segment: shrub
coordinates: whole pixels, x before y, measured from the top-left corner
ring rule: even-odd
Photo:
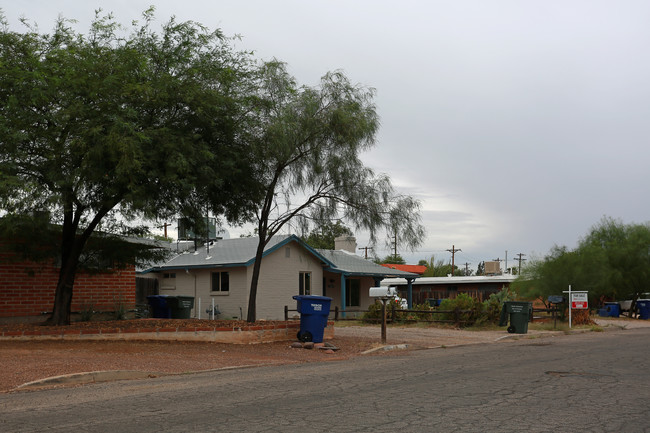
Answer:
[[[375,302],[369,306],[368,311],[364,313],[362,317],[362,321],[367,322],[371,322],[373,323],[380,322],[382,318],[381,319],[382,302],[376,299]],[[386,316],[388,317],[390,313],[390,303],[387,303],[386,308]]]
[[[485,320],[492,323],[497,323],[499,322],[501,310],[504,302],[509,301],[514,301],[517,294],[508,288],[503,288],[500,292],[489,295],[491,296],[484,303],[485,316]]]
[[[441,314],[443,320],[453,321],[460,326],[469,326],[475,324],[480,319],[483,314],[483,303],[466,294],[460,293],[455,298],[443,300],[440,306],[440,310],[449,310],[453,312]]]

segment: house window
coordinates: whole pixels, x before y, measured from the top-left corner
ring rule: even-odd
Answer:
[[[346,298],[345,303],[346,307],[360,307],[360,279],[345,279],[346,289]]]
[[[214,292],[229,292],[229,272],[212,272],[211,291]]]
[[[176,277],[176,273],[163,273],[163,279],[175,279]]]
[[[299,275],[299,295],[310,295],[311,293],[311,272],[300,272]]]

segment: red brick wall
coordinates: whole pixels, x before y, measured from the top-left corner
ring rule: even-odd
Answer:
[[[55,289],[58,278],[59,269],[51,264],[9,261],[7,254],[0,254],[0,317],[23,317],[40,315],[44,312],[51,312],[53,307]],[[111,273],[92,274],[78,273],[75,282],[72,303],[72,312],[78,312],[91,306],[96,311],[114,311],[117,303],[121,302],[128,309],[133,309],[135,305],[135,271],[134,266]]]

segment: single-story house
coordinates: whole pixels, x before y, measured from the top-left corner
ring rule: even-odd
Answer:
[[[344,243],[346,250],[318,250],[312,248],[295,235],[282,235],[273,237],[265,247],[257,290],[256,313],[257,319],[284,320],[284,306],[295,309],[294,295],[318,295],[332,297],[331,309],[338,307],[340,311],[366,309],[375,301],[369,297],[369,287],[378,286],[383,278],[399,278],[412,281],[417,278],[416,274],[382,267],[355,254],[356,244]],[[193,296],[195,300],[191,316],[206,318],[206,309],[212,309],[213,302],[220,313],[220,318],[246,318],[256,249],[258,244],[258,237],[220,240],[200,247],[193,251],[182,252],[165,263],[155,265],[141,272],[138,276],[158,279],[159,295]]]
[[[505,275],[485,276],[458,276],[436,277],[422,277],[410,282],[406,279],[402,278],[397,278],[385,279],[381,281],[381,286],[389,286],[396,287],[399,293],[403,296],[411,296],[414,304],[423,304],[427,302],[427,299],[440,299],[453,298],[460,293],[464,293],[469,295],[482,301],[488,298],[491,294],[496,293],[509,286],[517,277],[516,275],[504,274]]]

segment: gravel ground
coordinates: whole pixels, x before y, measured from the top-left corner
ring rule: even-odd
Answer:
[[[55,376],[66,375],[83,372],[124,370],[144,372],[152,376],[169,373],[178,374],[195,371],[244,366],[332,361],[348,359],[371,351],[373,356],[389,356],[393,353],[403,352],[376,350],[382,347],[380,343],[381,331],[379,326],[336,326],[334,339],[327,341],[339,349],[332,353],[319,349],[291,348],[291,341],[249,345],[234,345],[214,343],[188,342],[96,341],[91,340],[77,341],[43,340],[21,341],[0,341],[0,393],[10,392],[22,384]],[[409,349],[499,342],[504,343],[513,338],[534,338],[546,335],[564,335],[561,331],[539,331],[530,329],[526,336],[508,334],[505,330],[499,331],[468,331],[455,329],[410,327],[388,327],[387,332],[387,345],[407,344]],[[650,322],[631,319],[596,318],[596,323],[606,328],[629,328],[650,326]]]

